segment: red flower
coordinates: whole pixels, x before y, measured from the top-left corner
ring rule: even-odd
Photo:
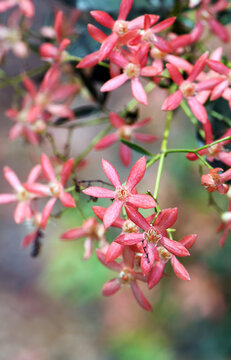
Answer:
[[[97,256],[100,262],[105,266],[114,271],[119,272],[118,276],[105,284],[101,293],[105,296],[109,296],[114,294],[120,290],[124,285],[130,285],[134,296],[136,300],[142,308],[148,311],[152,310],[151,306],[141,291],[137,283],[137,279],[142,281],[147,282],[147,278],[141,273],[135,271],[134,266],[134,262],[135,254],[129,247],[125,247],[123,251],[123,260],[120,264],[114,261],[106,262],[106,257],[104,253],[97,249]]]
[[[145,157],[142,157],[134,164],[131,170],[127,180],[126,185],[121,185],[121,183],[118,174],[115,169],[110,163],[103,159],[102,158],[102,163],[103,169],[106,175],[110,181],[115,187],[115,191],[100,187],[90,187],[84,190],[83,189],[83,193],[94,197],[114,199],[116,200],[109,206],[104,216],[103,221],[105,228],[107,228],[117,219],[124,204],[127,204],[132,206],[144,208],[145,209],[149,208],[153,208],[157,205],[154,200],[150,195],[140,194],[134,194],[133,190],[137,184],[141,181],[145,173],[146,167],[146,161]]]
[[[223,171],[223,169],[219,168],[214,168],[209,171],[209,174],[206,174],[202,175],[201,180],[201,184],[210,192],[215,192],[216,190],[220,193],[223,194],[227,193],[229,188],[227,184],[224,184],[224,182],[230,180],[231,178],[231,169],[228,170],[222,173],[218,173]]]
[[[144,274],[148,274],[153,266],[155,259],[156,246],[161,245],[171,253],[177,256],[188,256],[189,254],[186,248],[180,243],[172,240],[166,237],[166,230],[172,226],[175,222],[177,217],[177,208],[163,210],[157,217],[153,224],[148,222],[138,211],[133,208],[126,206],[126,211],[129,218],[131,220],[139,227],[144,230],[144,233],[140,233],[134,234],[135,233],[121,235],[115,239],[116,241],[124,245],[132,245],[142,243],[143,255],[141,261],[141,267]]]
[[[29,219],[32,215],[31,204],[31,200],[37,196],[29,192],[31,191],[26,188],[25,184],[22,184],[15,173],[12,169],[8,167],[4,167],[4,176],[8,182],[13,188],[15,193],[13,194],[0,194],[0,204],[4,204],[14,202],[18,202],[15,211],[14,215],[14,219],[16,223],[21,223],[25,219]],[[27,184],[32,185],[41,173],[41,169],[40,165],[36,165],[31,171],[27,179]]]
[[[138,226],[129,219],[125,220],[118,217],[111,225],[112,227],[116,227],[122,229],[121,235],[122,234],[131,233],[135,233],[139,232],[139,230]],[[117,243],[115,238],[111,244],[109,246],[106,252],[106,262],[108,262],[112,261],[116,259],[121,255],[125,245]],[[104,217],[106,210],[105,208],[98,206],[93,206],[92,209],[97,217],[98,217],[102,222]],[[154,214],[145,219],[149,222],[152,222],[154,218],[155,214]]]
[[[103,11],[92,11],[90,12],[94,19],[102,25],[110,29],[112,29],[112,33],[102,41],[102,44],[99,53],[99,61],[101,61],[108,57],[117,44],[117,43],[122,37],[127,35],[127,41],[134,37],[134,32],[131,31],[140,29],[144,28],[145,16],[141,16],[131,21],[126,21],[127,16],[133,4],[133,0],[122,0],[121,3],[118,18],[115,22],[110,15]],[[155,23],[160,17],[156,15],[149,15],[151,24]],[[131,33],[131,38],[129,37],[129,33]]]
[[[190,277],[187,271],[183,265],[177,260],[178,259],[162,246],[158,246],[156,249],[156,262],[149,275],[148,281],[148,285],[149,289],[153,288],[160,280],[162,277],[164,273],[164,269],[168,261],[170,260],[171,264],[176,275],[178,277],[183,280],[190,280]],[[189,235],[178,241],[188,249],[193,245],[198,235],[194,234],[193,235]]]
[[[103,149],[108,147],[118,140],[123,139],[130,141],[132,138],[149,143],[154,141],[158,138],[152,135],[140,133],[133,133],[134,130],[146,125],[146,124],[150,122],[151,118],[147,118],[141,121],[135,123],[131,125],[126,124],[125,120],[115,113],[111,112],[109,115],[110,121],[113,127],[117,129],[117,131],[104,137],[95,145],[95,149],[98,150]],[[129,166],[131,162],[131,149],[124,144],[120,142],[120,149],[119,147],[120,157],[122,162],[125,166]]]
[[[73,198],[69,193],[65,192],[64,187],[71,173],[73,165],[74,160],[70,159],[64,163],[61,172],[60,177],[60,181],[56,176],[54,170],[48,157],[44,154],[41,155],[41,167],[45,178],[49,181],[48,185],[37,183],[33,183],[31,184],[27,182],[24,187],[29,191],[39,196],[53,196],[48,202],[42,212],[41,228],[44,229],[54,206],[58,198],[59,198],[61,202],[64,207],[75,207],[75,202]]]
[[[225,164],[231,167],[231,151],[227,151],[224,147],[225,145],[230,144],[231,140],[228,140],[221,142],[210,147],[199,151],[199,155],[205,155],[211,163],[214,159],[222,161]],[[189,160],[194,161],[198,159],[198,157],[193,153],[188,153],[186,156]],[[224,138],[228,136],[231,136],[231,129],[230,129],[226,131],[226,132],[220,139]],[[212,141],[213,140],[209,141],[212,142]]]
[[[65,240],[69,240],[78,239],[84,237],[86,237],[84,244],[85,251],[84,256],[84,260],[85,260],[89,259],[92,253],[94,244],[95,241],[99,242],[99,246],[100,248],[104,248],[104,252],[108,245],[104,236],[105,229],[104,229],[103,225],[98,223],[96,219],[94,217],[90,217],[90,218],[84,221],[82,227],[73,228],[73,229],[66,231],[63,235],[62,233],[61,239]]]

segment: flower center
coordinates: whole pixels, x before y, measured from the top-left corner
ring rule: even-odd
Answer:
[[[172,256],[172,254],[163,247],[161,245],[159,248],[158,246],[158,251],[159,257],[163,260],[170,260]]]
[[[187,98],[188,97],[190,97],[194,95],[195,93],[195,86],[192,82],[188,81],[184,81],[180,86],[180,90],[183,96]]]
[[[123,201],[127,201],[126,200],[130,194],[129,190],[124,186],[123,185],[117,188],[116,189],[115,194],[116,192],[116,199]]]
[[[61,190],[61,184],[54,182],[52,183],[50,183],[49,186],[51,192],[54,197],[59,197]]]
[[[130,220],[126,220],[123,225],[122,230],[122,232],[127,233],[137,233],[139,230],[138,226],[135,224]]]
[[[121,139],[129,140],[131,139],[132,131],[131,127],[129,126],[124,126],[120,129],[119,130],[119,135]]]
[[[207,10],[203,10],[200,12],[200,16],[202,20],[208,21],[208,19],[209,19],[211,15],[209,11]]]
[[[22,187],[22,189],[18,191],[16,195],[18,200],[18,201],[23,202],[24,202],[30,199],[30,195],[29,192],[27,192],[25,188]]]
[[[126,75],[130,78],[138,77],[140,72],[140,70],[139,66],[134,64],[135,63],[129,63],[125,68],[124,72],[125,72]]]
[[[152,58],[157,59],[164,60],[166,55],[166,54],[167,53],[163,52],[157,48],[158,47],[153,46],[150,53],[152,57]]]
[[[114,32],[120,37],[126,34],[128,30],[127,22],[123,20],[117,20],[115,23],[113,28],[113,32]]]
[[[230,84],[231,84],[231,70],[230,70],[227,76],[227,78]]]
[[[118,277],[120,282],[120,283],[124,284],[128,284],[133,281],[135,280],[134,274],[132,270],[128,268],[124,267],[122,271],[120,272]]]
[[[146,30],[148,31],[144,31],[142,35],[142,40],[145,42],[153,43],[156,39],[155,33],[154,35],[151,31],[152,30]]]
[[[223,222],[227,223],[231,221],[231,213],[229,210],[228,212],[224,212],[221,216],[221,218]]]
[[[37,133],[41,133],[44,132],[45,128],[46,130],[46,123],[41,119],[39,119],[35,121],[36,122],[32,124],[32,130]]]
[[[222,147],[218,144],[216,144],[208,148],[208,150],[207,150],[209,155],[213,157],[215,157],[220,152],[221,148]]]
[[[151,225],[148,231],[144,232],[143,235],[144,239],[148,242],[157,243],[161,240],[162,236],[157,230],[152,227],[152,225]]]

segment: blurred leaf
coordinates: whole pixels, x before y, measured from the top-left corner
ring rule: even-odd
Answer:
[[[73,109],[72,110],[75,116],[75,118],[79,119],[85,117],[87,117],[94,114],[94,115],[98,113],[100,109],[99,108],[98,106],[92,105],[86,105],[88,106],[83,106]],[[71,122],[70,118],[62,117],[60,118],[59,118],[52,124],[57,126],[62,125],[66,123],[68,123],[68,127],[71,127]]]
[[[153,157],[153,154],[149,152],[145,149],[138,145],[134,143],[132,143],[126,140],[123,139],[119,140],[133,150],[144,155]]]

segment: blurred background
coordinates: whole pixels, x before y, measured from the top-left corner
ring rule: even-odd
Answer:
[[[0,206],[0,224],[1,230],[0,255],[0,360],[128,360],[148,360],[152,359],[165,360],[231,360],[231,344],[230,340],[231,324],[231,246],[229,237],[224,248],[218,246],[220,235],[216,231],[220,221],[216,212],[209,206],[207,193],[200,185],[198,164],[188,162],[183,154],[168,156],[162,178],[159,199],[162,208],[178,206],[178,214],[176,240],[190,233],[198,233],[198,239],[191,251],[191,257],[183,261],[192,278],[190,282],[180,281],[169,268],[170,277],[166,277],[151,291],[143,290],[153,307],[153,313],[147,313],[138,306],[128,287],[109,298],[102,298],[101,293],[102,285],[116,275],[105,268],[97,261],[95,254],[87,261],[83,261],[83,239],[65,243],[60,241],[60,235],[69,228],[80,226],[82,220],[76,210],[67,210],[60,220],[51,222],[44,236],[42,250],[37,258],[30,257],[31,248],[21,249],[21,241],[29,230],[26,225],[17,226],[13,220],[14,205]],[[87,12],[94,9],[102,9],[116,15],[120,1],[114,0],[44,1],[35,1],[36,13],[32,28],[36,32],[42,25],[53,23],[53,15],[57,8],[62,8],[69,17],[76,5],[82,12],[76,26],[78,36],[73,43],[70,51],[77,56],[83,56],[98,48],[87,34],[86,25],[90,18]],[[9,142],[7,137],[11,122],[4,115],[5,110],[12,106],[13,93],[11,88],[3,88],[0,98],[1,113],[0,132],[0,166],[9,165],[23,181],[33,165],[39,162],[40,150],[21,141]],[[158,89],[149,94],[149,107],[139,106],[140,119],[151,115],[152,121],[144,131],[158,136],[159,140],[145,148],[158,153],[166,115],[160,111],[160,105],[166,97],[165,90]],[[108,150],[91,153],[87,158],[87,166],[78,171],[78,179],[105,178],[100,165],[100,158],[104,157],[112,162],[125,179],[130,171],[120,164],[117,143]],[[198,147],[198,141],[194,129],[180,109],[175,115],[172,125],[169,147]],[[135,1],[132,17],[146,12],[161,14],[164,18],[176,3],[172,0],[160,1],[158,0]],[[40,61],[35,54],[24,60],[20,60],[9,54],[2,67],[11,77],[40,65]],[[96,128],[78,129],[74,132],[72,140],[72,156],[77,155],[102,127],[98,124]],[[107,109],[119,111],[131,100],[130,86],[124,86],[107,99]],[[156,174],[156,165],[147,172],[139,191],[153,190]],[[65,130],[59,128],[53,134],[61,149],[66,135]],[[212,38],[206,45],[210,51],[221,45],[219,40]],[[2,193],[9,191],[9,186],[1,174],[0,181]],[[86,215],[91,214],[92,203],[86,202],[82,209]],[[218,195],[217,201],[225,210],[227,201]],[[43,143],[42,149],[51,154],[49,144]],[[224,50],[230,59],[230,45],[225,45]],[[133,164],[140,156],[133,153]],[[84,100],[77,98],[77,104],[84,104]],[[96,205],[105,205],[100,199]],[[109,233],[107,238],[112,239],[113,233]]]

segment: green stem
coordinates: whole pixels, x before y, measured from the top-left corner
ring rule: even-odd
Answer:
[[[75,158],[74,165],[73,165],[74,167],[79,164],[79,162],[85,158],[85,156],[89,154],[94,147],[98,142],[100,140],[113,128],[111,127],[113,126],[109,125],[104,129],[100,132],[100,133],[96,135],[87,147],[80,155]]]
[[[16,87],[15,86],[22,82],[22,74],[19,74],[19,75],[12,77],[9,78],[3,81],[0,85],[0,89],[3,88],[10,86]],[[44,72],[49,68],[48,64],[43,64],[43,65],[36,68],[23,73],[29,77],[33,77],[40,74]]]
[[[173,115],[173,113],[174,112],[170,111],[167,116],[166,123],[164,131],[163,138],[161,145],[161,151],[159,164],[157,174],[156,183],[154,191],[154,199],[157,200],[158,196],[159,189],[160,185],[161,177],[163,169],[164,159],[166,155],[166,153],[168,141],[170,130],[170,126]],[[159,206],[157,208],[159,211]]]

